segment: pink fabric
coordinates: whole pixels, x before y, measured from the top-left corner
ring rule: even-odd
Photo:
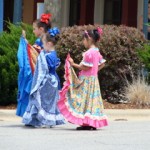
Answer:
[[[83,57],[83,61],[81,62],[84,66],[84,63],[91,64],[92,64],[92,67],[90,69],[86,70],[82,70],[79,74],[81,76],[97,76],[98,71],[98,67],[99,63],[103,58],[98,49],[99,48],[92,48],[90,49],[84,53]]]
[[[63,87],[59,94],[60,94],[60,98],[58,102],[58,106],[60,111],[63,115],[68,121],[68,122],[79,125],[84,126],[88,125],[89,126],[96,127],[94,128],[99,128],[105,126],[109,125],[108,124],[107,118],[105,117],[104,117],[100,120],[95,119],[91,119],[90,117],[85,116],[84,118],[76,117],[73,113],[71,109],[68,104],[67,93],[69,89],[71,81],[70,83],[70,64],[68,60],[70,57],[70,56],[69,54],[66,60],[65,67],[65,76],[64,76],[66,81],[65,82]]]

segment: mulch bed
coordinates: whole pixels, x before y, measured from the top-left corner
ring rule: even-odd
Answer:
[[[137,105],[137,104],[130,103],[122,104],[123,103],[113,104],[108,102],[104,100],[103,102],[104,104],[104,108],[107,109],[150,109],[150,106]],[[5,106],[0,106],[0,109],[16,109],[16,105],[14,103],[13,105]]]
[[[13,109],[16,109],[16,105],[14,104],[6,106],[0,106],[0,109],[11,109],[9,110]]]
[[[149,106],[145,106],[137,104],[132,103],[128,103],[122,104],[124,103],[113,104],[108,102],[104,100],[103,102],[105,110],[106,109],[150,109],[150,104]]]

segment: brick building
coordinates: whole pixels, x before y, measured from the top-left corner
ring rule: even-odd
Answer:
[[[123,24],[128,26],[137,27],[138,22],[138,18],[142,15],[143,15],[144,5],[145,1],[148,5],[148,0],[1,0],[0,3],[0,8],[1,13],[0,20],[0,25],[1,31],[6,28],[4,21],[2,20],[8,20],[8,19],[12,22],[18,22],[22,21],[26,23],[32,23],[33,20],[39,17],[41,13],[45,12],[49,12],[53,14],[53,24],[59,26],[59,27],[66,26],[78,25],[91,24],[113,24],[118,25]]]

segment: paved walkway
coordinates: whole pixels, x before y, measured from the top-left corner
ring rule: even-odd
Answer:
[[[105,110],[108,116],[109,120],[109,126],[95,131],[75,131],[76,126],[68,123],[65,125],[52,128],[38,128],[40,129],[25,127],[21,122],[21,118],[15,116],[15,110],[0,110],[0,150],[150,150],[150,111],[148,110]]]

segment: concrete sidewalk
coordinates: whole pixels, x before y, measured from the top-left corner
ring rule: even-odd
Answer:
[[[115,121],[124,120],[150,120],[150,110],[148,109],[125,109],[127,110],[119,109],[105,109],[105,113],[108,117],[109,120],[117,120]],[[10,110],[4,109],[0,109],[0,121],[18,121],[16,120],[20,121],[21,119],[21,118],[16,116],[15,114],[16,110]]]

